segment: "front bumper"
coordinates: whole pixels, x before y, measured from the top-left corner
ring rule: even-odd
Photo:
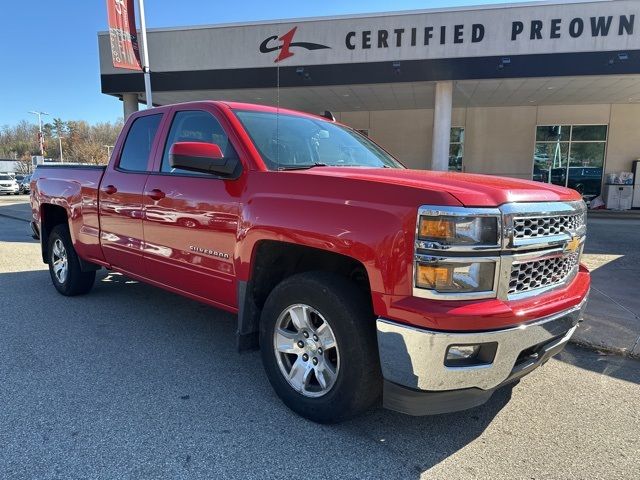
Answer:
[[[500,330],[472,333],[431,331],[403,325],[381,318],[377,319],[377,332],[382,372],[385,380],[384,395],[384,406],[390,409],[413,415],[437,414],[467,409],[485,403],[497,388],[515,381],[533,370],[561,351],[573,334],[582,315],[586,302],[586,296],[580,304],[571,308],[520,326]],[[492,345],[492,358],[476,364],[461,366],[446,366],[445,359],[450,345],[473,345],[477,344]]]
[[[19,188],[17,187],[6,187],[2,186],[1,188],[0,186],[0,194],[14,194],[19,192]]]

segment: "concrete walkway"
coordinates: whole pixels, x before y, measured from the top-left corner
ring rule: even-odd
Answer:
[[[640,217],[630,215],[626,218],[589,215],[588,223],[588,236],[583,261],[592,272],[592,289],[584,320],[574,336],[575,342],[609,351],[640,357]]]
[[[609,352],[640,357],[640,216],[628,214],[624,217],[605,215],[590,215],[588,221],[588,237],[583,261],[592,272],[592,289],[585,315],[585,321],[581,323],[573,338],[574,343]],[[26,197],[0,197],[0,215],[28,222],[31,214]]]

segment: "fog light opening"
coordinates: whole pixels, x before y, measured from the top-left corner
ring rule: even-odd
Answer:
[[[493,363],[497,349],[497,342],[490,342],[492,343],[450,345],[447,350],[444,362],[445,366],[454,367],[462,367],[488,365]]]
[[[469,359],[475,357],[480,349],[480,345],[453,345],[449,347],[447,354],[447,360]]]

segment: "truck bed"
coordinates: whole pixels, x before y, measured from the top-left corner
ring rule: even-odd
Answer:
[[[57,165],[42,165],[37,167],[31,179],[32,216],[36,226],[41,215],[47,216],[47,208],[41,208],[41,205],[55,205],[66,209],[69,220],[70,233],[78,252],[82,252],[84,258],[100,261],[104,260],[99,241],[98,194],[99,185],[106,167],[97,165],[76,165],[61,164]]]

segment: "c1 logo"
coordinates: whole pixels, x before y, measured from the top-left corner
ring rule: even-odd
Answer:
[[[267,38],[260,44],[259,51],[262,53],[267,53],[279,50],[281,51],[273,63],[277,63],[290,57],[295,55],[290,49],[292,47],[298,47],[310,50],[328,49],[332,47],[320,44],[308,42],[292,42],[293,38],[297,30],[297,25],[280,37],[274,35]],[[269,44],[277,40],[283,43],[279,45],[271,45]]]

